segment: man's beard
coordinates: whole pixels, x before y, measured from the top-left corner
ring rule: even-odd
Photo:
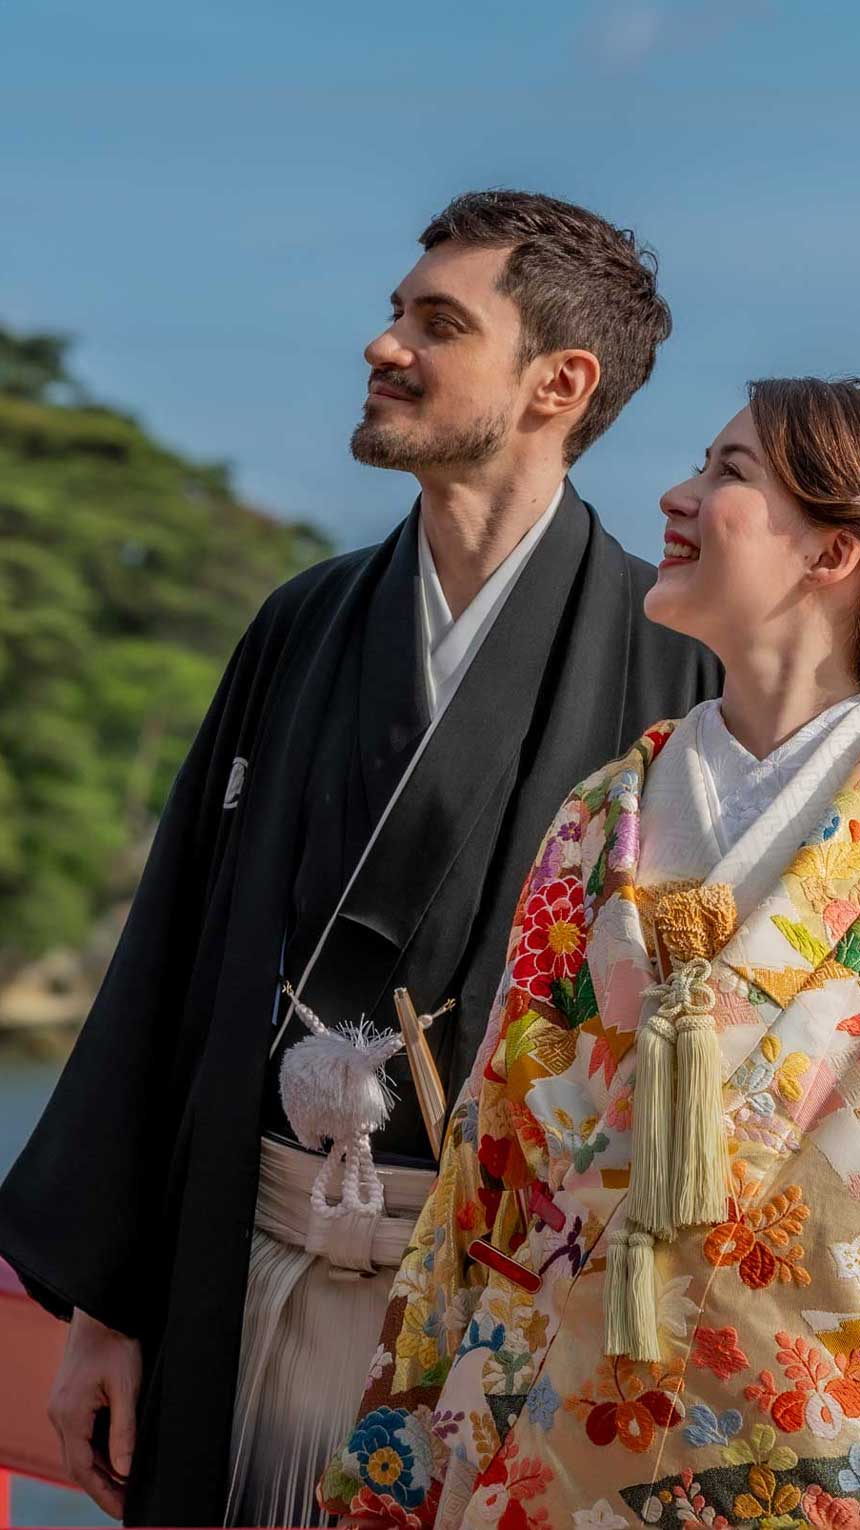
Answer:
[[[506,439],[510,421],[505,413],[484,416],[458,429],[454,427],[423,437],[418,433],[412,434],[406,429],[377,421],[367,415],[355,429],[350,442],[353,457],[364,464],[415,473],[428,468],[479,464],[495,455]]]

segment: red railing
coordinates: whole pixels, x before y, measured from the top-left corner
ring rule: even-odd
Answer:
[[[71,1489],[74,1485],[65,1474],[60,1447],[47,1416],[46,1407],[51,1384],[62,1353],[67,1332],[66,1325],[55,1320],[29,1298],[11,1268],[0,1259],[0,1447],[0,1530],[11,1526],[11,1491],[13,1475],[37,1478]]]

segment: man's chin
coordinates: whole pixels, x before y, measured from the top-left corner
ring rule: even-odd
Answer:
[[[416,453],[412,444],[390,430],[381,428],[370,422],[366,421],[359,424],[354,432],[350,443],[352,455],[356,461],[368,465],[396,470],[411,471],[420,465],[420,454]]]

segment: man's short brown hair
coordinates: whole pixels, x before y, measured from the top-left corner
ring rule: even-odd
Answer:
[[[658,345],[667,339],[673,326],[669,307],[657,290],[657,262],[654,253],[639,245],[632,230],[621,230],[585,208],[548,196],[513,190],[492,190],[458,195],[424,230],[419,241],[427,251],[450,239],[475,246],[512,248],[497,286],[518,304],[522,326],[520,362],[523,367],[539,355],[572,348],[591,351],[601,363],[601,379],[585,414],[565,439],[565,458],[569,466],[611,425],[629,399],[650,378]]]

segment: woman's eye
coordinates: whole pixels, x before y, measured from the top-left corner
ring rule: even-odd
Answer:
[[[705,466],[700,466],[694,463],[692,466],[692,476],[701,476],[705,470]]]
[[[742,481],[742,475],[736,465],[730,461],[724,461],[722,465],[722,474]]]

